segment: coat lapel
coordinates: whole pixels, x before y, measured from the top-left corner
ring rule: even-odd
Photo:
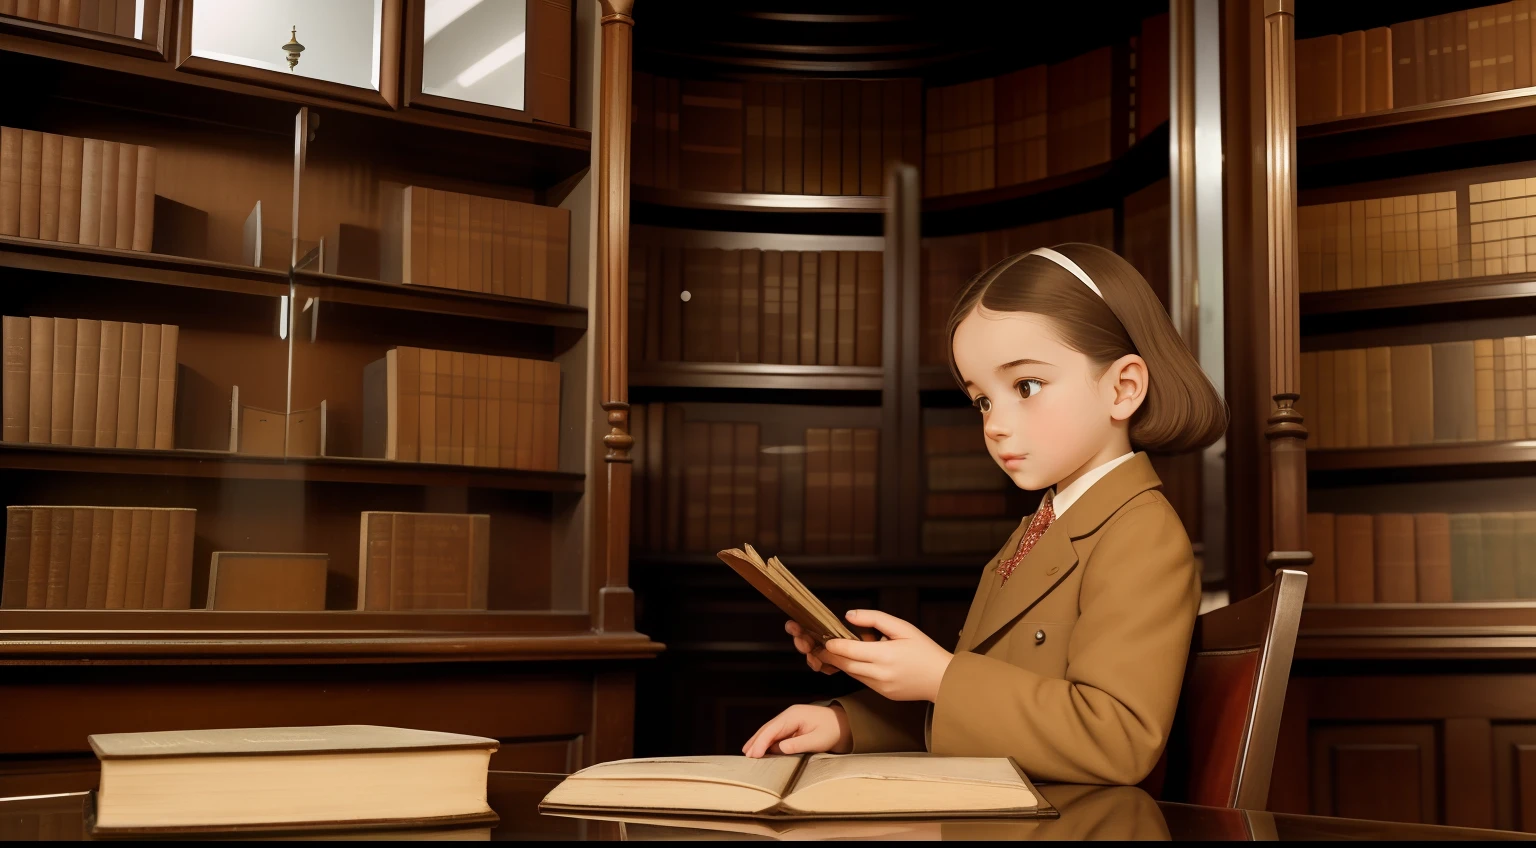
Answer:
[[[996,572],[997,558],[990,562],[967,618],[963,639],[956,650],[972,650],[1028,610],[1072,573],[1080,561],[1073,542],[1094,533],[1127,502],[1143,492],[1162,485],[1145,453],[1138,453],[1088,489],[1065,515],[1052,524],[1006,582],[999,586]],[[1009,556],[1017,547],[1019,537],[1027,526],[1026,521],[1013,535],[998,558]]]

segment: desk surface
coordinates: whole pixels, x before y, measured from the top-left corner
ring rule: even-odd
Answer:
[[[1509,832],[1253,812],[1158,802],[1136,787],[1046,785],[1038,788],[1061,812],[1060,819],[1041,821],[971,822],[817,822],[798,825],[780,835],[793,839],[986,839],[1307,840],[1372,839],[1384,840],[1469,839],[1525,839],[1533,835]],[[560,775],[490,772],[489,798],[502,820],[490,837],[499,840],[542,840],[627,839],[633,841],[715,838],[761,839],[775,835],[754,825],[707,823],[636,823],[540,815],[537,802],[562,779]],[[83,839],[85,793],[51,794],[58,788],[42,780],[33,796],[0,798],[0,842],[30,839]],[[4,782],[7,795],[14,795],[19,787],[14,779]]]

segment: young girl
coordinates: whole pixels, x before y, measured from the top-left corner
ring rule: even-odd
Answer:
[[[1011,756],[1032,779],[1075,783],[1135,784],[1153,770],[1170,732],[1201,592],[1190,542],[1144,451],[1181,452],[1210,445],[1226,430],[1226,407],[1177,334],[1155,294],[1132,266],[1111,251],[1081,243],[1010,256],[975,277],[964,290],[949,321],[953,374],[980,413],[987,449],[1016,485],[1025,490],[1051,489],[984,570],[955,653],[946,651],[908,622],[874,610],[849,611],[849,622],[875,628],[886,637],[877,643],[834,639],[817,652],[792,622],[786,627],[813,670],[848,672],[868,688],[825,705],[794,705],[763,726],[742,748],[752,758],[768,753],[918,751],[964,756]]]

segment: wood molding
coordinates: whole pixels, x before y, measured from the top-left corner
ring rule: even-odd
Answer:
[[[1177,168],[1171,176],[1176,195],[1174,209],[1177,215],[1171,240],[1174,273],[1170,288],[1170,306],[1175,326],[1183,337],[1193,356],[1200,358],[1200,337],[1198,311],[1199,270],[1196,178],[1195,105],[1195,5],[1193,0],[1173,0],[1170,4],[1170,25],[1174,31],[1171,43],[1175,54],[1171,57],[1176,73],[1176,83],[1171,93],[1174,102],[1172,131],[1175,142]]]
[[[1307,566],[1313,560],[1306,550],[1306,426],[1296,407],[1300,340],[1299,332],[1298,247],[1296,240],[1296,135],[1295,120],[1294,17],[1289,0],[1265,0],[1264,29],[1268,286],[1270,301],[1270,392],[1273,403],[1264,433],[1270,448],[1273,539],[1268,561],[1270,568]]]

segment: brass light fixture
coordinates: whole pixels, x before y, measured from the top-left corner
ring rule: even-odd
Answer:
[[[296,27],[294,25],[289,42],[284,45],[282,49],[287,55],[287,62],[291,72],[294,70],[300,58],[300,54],[304,51],[305,47],[297,41],[296,34]]]

